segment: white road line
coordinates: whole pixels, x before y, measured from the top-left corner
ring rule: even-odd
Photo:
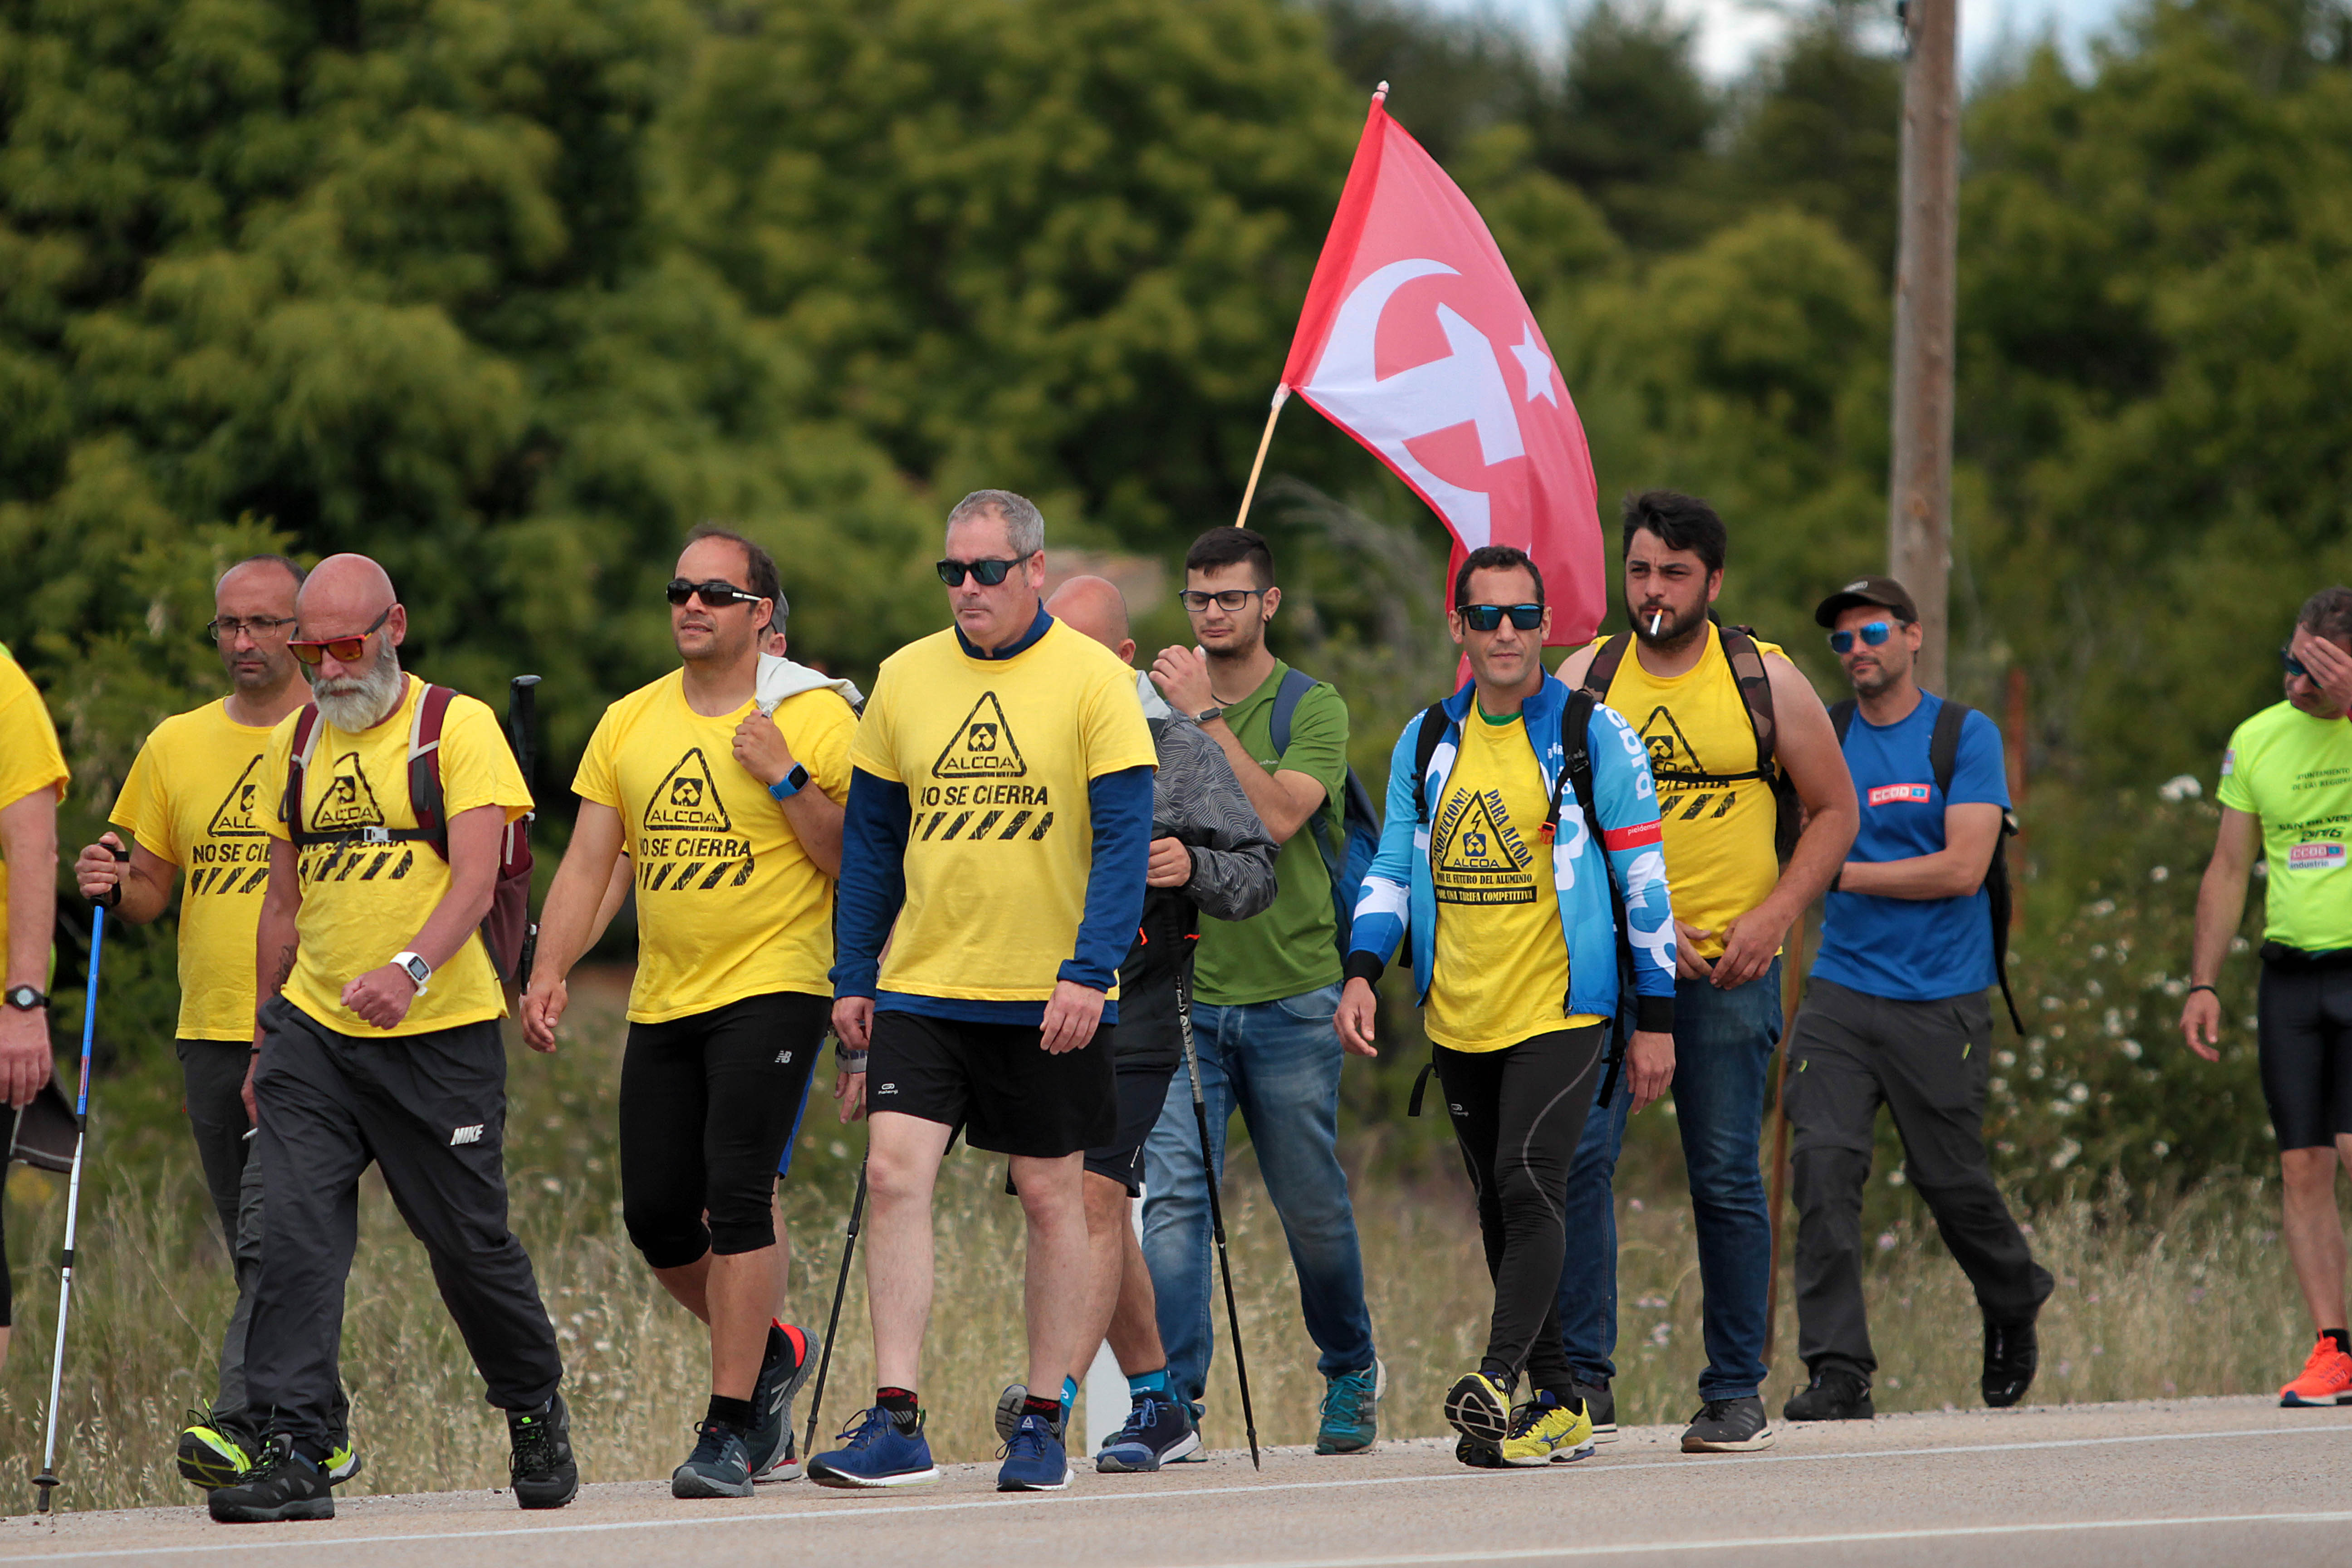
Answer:
[[[1466,1481],[1507,1485],[1495,1472],[1463,1469],[1427,1474],[1102,1492],[992,1496],[944,1501],[832,1507],[657,1519],[340,1537],[306,1531],[295,1536],[260,1538],[243,1531],[229,1541],[0,1556],[0,1564],[97,1559],[121,1559],[279,1549],[313,1550],[373,1544],[591,1534],[769,1523],[824,1523],[861,1518],[982,1510],[1191,1500],[1200,1498]],[[2352,1436],[2352,1424],[2154,1434],[1811,1454],[1681,1456],[1606,1464],[1579,1463],[1574,1473],[1596,1479],[1639,1470],[1678,1468],[1695,1473],[1738,1465],[1764,1465],[1990,1454],[2189,1441]],[[2098,1521],[2083,1528],[2119,1528],[2206,1520]],[[1612,1552],[1681,1549],[1665,1542],[1607,1548]],[[1467,1557],[1455,1552],[1440,1558],[1364,1559],[1399,1564]],[[1548,1548],[1516,1556],[1575,1555],[1580,1548]],[[2260,1515],[2264,1519],[2324,1521],[2338,1515]],[[2060,1529],[2053,1526],[1984,1527],[1984,1531]],[[1876,1536],[1835,1537],[1864,1542]]]

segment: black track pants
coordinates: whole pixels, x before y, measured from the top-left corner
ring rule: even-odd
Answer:
[[[1472,1053],[1436,1048],[1437,1072],[1475,1196],[1495,1301],[1486,1357],[1508,1368],[1513,1384],[1526,1371],[1532,1387],[1566,1394],[1573,1384],[1557,1321],[1556,1297],[1566,1252],[1565,1196],[1568,1174],[1594,1096],[1606,1026],[1599,1024],[1541,1035],[1498,1051]]]

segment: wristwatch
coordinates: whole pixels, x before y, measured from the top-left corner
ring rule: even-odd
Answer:
[[[1209,722],[1223,718],[1225,709],[1221,705],[1213,705],[1191,716],[1197,724],[1204,726]]]
[[[417,994],[423,995],[433,973],[433,967],[419,954],[411,950],[395,954],[391,962],[404,971],[415,984]]]
[[[780,802],[792,798],[808,784],[811,776],[803,764],[795,763],[783,779],[770,786],[769,792],[774,799]]]
[[[28,984],[20,984],[7,989],[5,994],[5,1005],[13,1009],[27,1012],[42,1010],[47,1006],[49,999],[47,994]]]

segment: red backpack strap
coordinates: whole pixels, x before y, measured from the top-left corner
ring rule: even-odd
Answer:
[[[313,839],[301,826],[303,784],[317,743],[320,715],[315,703],[306,703],[298,712],[291,739],[287,784],[279,806],[280,820],[288,826],[289,842],[298,850]]]
[[[428,683],[413,711],[408,757],[408,783],[412,812],[419,830],[428,835],[436,849],[446,860],[447,846],[439,752],[447,710],[455,694],[452,689]]]

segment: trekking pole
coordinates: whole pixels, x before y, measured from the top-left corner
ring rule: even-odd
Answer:
[[[1212,1145],[1204,1097],[1190,1017],[1190,997],[1181,962],[1175,979],[1178,1020],[1195,1117],[1200,1135],[1213,1235],[1223,1281],[1242,1405],[1254,1470],[1260,1469],[1260,1457],[1225,1232],[1221,1206],[1219,1173]]]
[[[837,1325],[867,1193],[866,1164],[861,1160],[852,1207],[845,1232],[845,1247],[822,1349],[802,1451],[803,1457],[812,1452],[836,1334]]]
[[[1784,1019],[1775,1097],[1775,1121],[1769,1205],[1770,1247],[1768,1279],[1765,1361],[1769,1364],[1776,1339],[1780,1246],[1782,1213],[1789,1180],[1790,1122],[1785,1103],[1794,1021],[1801,996],[1806,919],[1801,914],[1790,944],[1790,956],[1784,985]]]
[[[94,1024],[106,907],[102,902],[93,909],[76,1115],[76,1143],[69,1179],[68,1205],[61,1257],[60,1293],[49,1394],[43,1467],[33,1481],[37,1490],[37,1513],[48,1515],[54,1489],[60,1484],[55,1471],[58,1409],[75,1253],[79,1195],[85,1148]],[[118,858],[129,858],[126,852],[117,851]]]

